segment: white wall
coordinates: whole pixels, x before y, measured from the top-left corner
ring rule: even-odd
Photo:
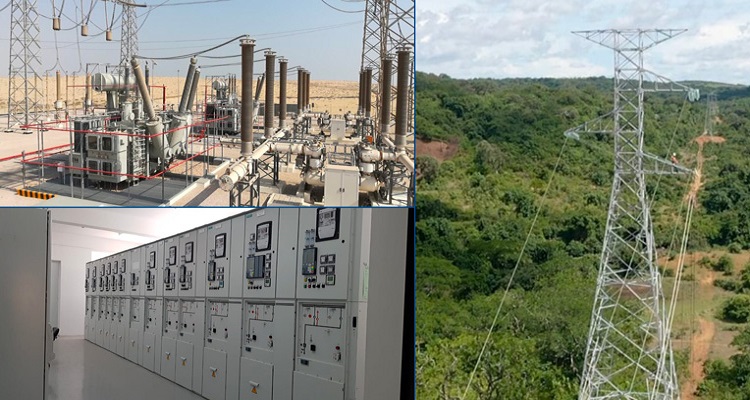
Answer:
[[[91,250],[87,248],[52,245],[52,259],[61,261],[60,292],[60,307],[59,324],[61,336],[82,336],[84,332],[85,294],[84,286],[85,272],[85,264],[92,259]]]

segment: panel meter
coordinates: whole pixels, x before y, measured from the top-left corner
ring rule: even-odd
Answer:
[[[272,222],[268,221],[257,225],[256,228],[256,251],[266,251],[271,249],[271,240]]]
[[[226,232],[221,234],[215,235],[214,248],[214,254],[216,258],[226,257]]]
[[[292,274],[278,271],[280,263],[279,258],[285,256],[291,260],[292,258],[287,254],[297,243],[288,244],[290,238],[296,238],[296,229],[290,229],[293,224],[297,222],[295,217],[293,222],[289,219],[287,226],[283,225],[280,219],[280,209],[265,209],[246,214],[244,218],[244,277],[243,298],[275,298],[278,294],[277,287],[282,278],[294,279]],[[290,271],[293,266],[293,261],[289,261],[280,268]]]
[[[352,246],[355,242],[352,228],[355,210],[351,209],[330,208],[300,209],[299,243],[305,245],[299,253],[297,267],[297,298],[306,299],[337,299],[342,300],[347,298],[347,285],[352,267],[350,260]]]
[[[155,244],[147,246],[146,260],[145,279],[145,294],[153,294],[156,290],[156,274],[157,252],[155,248]]]
[[[238,262],[232,260],[230,256],[231,251],[230,235],[232,231],[232,221],[228,220],[212,225],[207,228],[208,257],[206,267],[206,297],[225,297],[229,296],[230,288],[230,268],[233,262]],[[241,275],[237,277],[241,280]]]
[[[317,248],[313,247],[311,248],[307,248],[303,250],[302,271],[303,275],[311,276],[315,276],[317,273]]]
[[[201,235],[204,241],[202,248],[204,252],[202,256],[198,255],[198,249],[195,244],[198,243],[198,231],[190,231],[190,232],[180,235],[177,246],[177,276],[180,297],[190,298],[196,296],[195,277],[197,276],[198,262],[200,262],[202,268],[205,268],[205,235]]]
[[[184,261],[188,263],[193,262],[194,242],[190,241],[192,242],[189,242],[185,243],[184,250],[184,255],[185,259]]]
[[[316,242],[338,239],[339,238],[340,208],[317,208],[316,229]]]

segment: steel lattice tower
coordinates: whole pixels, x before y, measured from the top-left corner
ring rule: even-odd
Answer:
[[[383,56],[388,55],[394,56],[399,48],[404,47],[414,49],[415,37],[415,0],[367,0],[365,11],[363,43],[361,69],[372,68],[373,92],[376,98],[374,115],[380,115],[381,101],[380,96],[381,60]],[[413,132],[414,100],[414,50],[411,54],[410,92],[408,98],[411,105],[410,110],[408,131]],[[396,85],[392,83],[391,104],[395,106]],[[391,76],[395,79],[397,67],[394,62]],[[379,118],[374,118],[376,131],[379,131]],[[395,114],[392,110],[392,119]]]
[[[606,115],[566,132],[569,137],[578,132],[607,132],[613,134],[615,153],[614,178],[599,268],[596,291],[580,390],[579,399],[628,399],[671,400],[680,398],[670,338],[670,320],[665,305],[660,273],[657,267],[649,200],[646,189],[646,176],[650,174],[682,174],[690,171],[644,151],[644,93],[660,91],[689,91],[689,100],[697,100],[697,92],[644,69],[643,62],[644,52],[652,47],[684,32],[685,30],[663,29],[606,30],[573,32],[579,36],[613,50],[615,54],[614,85],[614,110]]]
[[[36,85],[40,80],[37,70],[41,68],[39,38],[38,13],[35,0],[12,0],[10,15],[10,54],[9,61],[8,128],[13,126],[24,125],[38,121],[41,115],[42,109],[41,101],[43,97]]]
[[[122,3],[123,7],[121,34],[121,41],[120,68],[122,72],[129,67],[132,56],[138,54],[137,25],[137,18],[135,6]]]

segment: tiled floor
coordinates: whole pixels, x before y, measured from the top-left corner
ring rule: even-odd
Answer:
[[[49,371],[46,400],[130,400],[134,399],[147,400],[202,400],[202,397],[149,371],[142,367],[84,340],[82,337],[60,337],[54,344],[55,358]]]

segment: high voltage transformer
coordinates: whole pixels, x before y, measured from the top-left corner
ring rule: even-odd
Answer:
[[[191,60],[179,109],[157,112],[154,108],[145,78],[137,60],[133,57],[132,64],[135,80],[127,76],[98,73],[92,76],[91,86],[94,90],[105,93],[107,97],[107,112],[73,118],[70,123],[74,134],[74,148],[72,156],[73,175],[87,177],[90,181],[119,183],[128,180],[136,180],[168,167],[175,158],[186,156],[189,133],[193,118],[191,111],[197,89],[200,72],[196,67],[196,58]],[[128,92],[138,87],[140,98],[136,101],[128,101]]]
[[[404,320],[405,280],[407,269],[408,210],[402,209],[281,208],[251,211],[86,264],[86,339],[211,400],[259,399],[272,400],[371,400],[399,398]]]

